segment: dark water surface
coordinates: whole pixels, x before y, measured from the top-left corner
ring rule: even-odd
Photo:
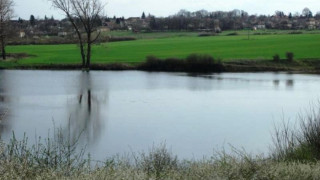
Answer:
[[[164,142],[181,158],[199,158],[212,155],[213,149],[230,148],[229,144],[237,148],[245,148],[248,152],[267,153],[271,142],[271,133],[275,124],[280,124],[283,116],[294,121],[297,114],[310,107],[310,103],[318,101],[320,91],[320,76],[316,75],[287,74],[283,73],[231,73],[204,75],[193,75],[182,73],[152,73],[131,71],[119,72],[113,72],[93,71],[89,73],[77,71],[35,71],[1,70],[0,75],[0,114],[3,118],[0,124],[0,132],[3,140],[8,141],[14,130],[17,137],[22,137],[25,132],[32,144],[35,140],[35,136],[48,137],[55,127],[60,127],[64,133],[70,133],[73,138],[80,136],[81,145],[86,145],[93,158],[101,160],[112,155],[134,152],[147,151],[152,145]]]

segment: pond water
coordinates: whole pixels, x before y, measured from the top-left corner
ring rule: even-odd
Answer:
[[[172,152],[181,158],[196,159],[212,155],[214,149],[228,148],[232,145],[237,148],[244,148],[247,152],[262,153],[268,153],[268,148],[272,143],[271,134],[275,125],[280,124],[283,118],[294,121],[298,113],[310,108],[310,103],[318,102],[320,85],[320,76],[316,75],[291,74],[283,73],[230,73],[199,75],[180,73],[153,73],[133,71],[116,72],[96,71],[87,72],[75,71],[37,71],[1,70],[0,75],[0,113],[3,118],[0,125],[1,136],[4,141],[8,141],[14,131],[17,137],[22,138],[25,132],[33,144],[37,136],[47,137],[57,127],[74,138],[80,137],[80,145],[86,145],[86,151],[91,153],[93,159],[102,160],[113,155],[134,152],[148,151],[152,146],[165,142]]]

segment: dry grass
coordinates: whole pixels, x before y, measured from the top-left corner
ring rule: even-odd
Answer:
[[[312,108],[304,115],[300,115],[298,118],[297,124],[295,125],[287,123],[283,123],[282,127],[276,128],[274,135],[274,148],[272,151],[272,158],[278,161],[289,161],[312,162],[316,162],[320,160],[320,109],[318,105],[316,105]]]
[[[6,144],[0,141],[0,179],[282,179],[320,179],[320,113],[319,111],[312,110],[307,116],[300,116],[298,128],[290,128],[290,124],[284,124],[284,126],[277,129],[274,137],[275,143],[270,157],[253,156],[245,152],[236,149],[231,153],[226,153],[224,150],[214,153],[211,157],[200,160],[184,160],[180,159],[169,150],[164,143],[153,147],[147,152],[134,153],[126,156],[117,156],[110,158],[103,162],[92,161],[89,156],[85,156],[84,150],[76,152],[77,142],[70,141],[68,135],[64,136],[60,130],[55,130],[53,139],[47,138],[43,140],[40,137],[37,144],[29,146],[27,136],[20,140],[16,139],[14,133],[10,142]]]
[[[84,157],[82,153],[76,153],[74,150],[76,144],[66,145],[66,141],[61,139],[55,142],[51,141],[44,144],[39,144],[36,146],[28,147],[26,137],[19,142],[14,137],[8,145],[1,143],[0,160],[0,179],[289,179],[320,179],[320,162],[287,162],[259,157],[253,157],[240,151],[235,151],[231,155],[224,152],[218,152],[210,158],[201,160],[178,160],[177,156],[173,155],[164,144],[154,147],[146,153],[134,153],[130,156],[116,156],[96,165],[93,165],[94,161]]]

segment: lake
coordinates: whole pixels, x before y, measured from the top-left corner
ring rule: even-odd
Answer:
[[[0,70],[0,113],[3,117],[0,126],[0,131],[2,139],[7,142],[15,131],[17,138],[22,138],[25,132],[29,139],[29,143],[34,143],[37,136],[46,137],[51,135],[55,128],[61,128],[62,132],[69,134],[75,139],[79,138],[80,146],[86,145],[86,151],[91,153],[92,159],[101,160],[114,155],[135,152],[147,151],[154,145],[165,143],[178,158],[196,159],[211,156],[215,149],[230,149],[231,145],[236,148],[243,148],[248,152],[267,154],[272,141],[271,135],[275,125],[279,125],[284,119],[293,123],[299,113],[303,113],[319,100],[320,76],[316,75],[277,73],[231,73],[211,74],[163,73],[153,73],[134,71],[113,72],[109,71],[91,71],[90,73],[78,71],[44,71]]]

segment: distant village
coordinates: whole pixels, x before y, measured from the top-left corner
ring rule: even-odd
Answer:
[[[219,32],[227,30],[235,30],[250,29],[254,30],[269,29],[292,30],[311,30],[320,29],[320,12],[314,15],[308,8],[304,8],[301,13],[293,13],[285,14],[281,11],[276,11],[274,15],[250,15],[246,12],[241,10],[235,10],[226,12],[222,11],[209,12],[205,10],[191,12],[184,10],[180,10],[177,14],[166,17],[156,17],[149,14],[147,15],[143,12],[141,16],[137,17],[123,18],[125,17],[100,17],[101,20],[98,24],[97,32],[107,32],[117,30],[122,30],[131,31],[136,33],[143,32],[166,31],[202,31],[219,33]],[[68,19],[57,20],[53,17],[35,18],[32,14],[28,20],[19,18],[18,20],[12,20],[12,32],[14,37],[21,38],[32,38],[36,39],[45,36],[74,37],[74,30]]]

